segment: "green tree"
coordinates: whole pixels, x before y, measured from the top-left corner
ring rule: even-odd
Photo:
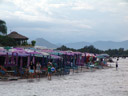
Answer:
[[[22,42],[24,43],[21,45],[25,46],[29,44],[27,42]]]
[[[35,46],[36,42],[34,39],[33,41],[31,41],[32,46]]]
[[[91,46],[85,46],[84,48],[78,49],[78,51],[83,52],[95,53],[99,54],[104,52],[103,51],[95,48],[93,45],[89,45]]]
[[[104,50],[100,50],[96,48],[92,45],[88,46],[86,46],[83,48],[77,50],[72,48],[69,48],[63,45],[63,47],[62,45],[59,49],[58,47],[57,50],[63,50],[64,51],[69,50],[73,51],[86,52],[97,54],[101,54],[104,53],[102,54],[106,53],[110,55],[111,56],[117,56],[115,57],[119,56],[117,57],[121,56],[125,57],[128,56],[128,50],[124,50],[124,48],[114,49],[110,49],[103,51]]]
[[[67,51],[71,50],[69,51],[77,51],[75,49],[66,47],[67,46],[62,45],[59,49],[58,47],[57,50]]]
[[[7,29],[6,22],[2,20],[0,20],[0,33],[5,34],[7,34]]]
[[[15,40],[9,37],[5,36],[0,36],[0,45],[3,46],[16,46],[17,45]]]
[[[124,48],[119,48],[119,54],[120,56],[124,54]]]

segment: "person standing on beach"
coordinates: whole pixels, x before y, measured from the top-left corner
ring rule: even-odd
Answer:
[[[48,62],[48,80],[51,80],[52,70],[51,72],[52,64],[51,62]]]
[[[37,61],[36,68],[36,75],[40,76],[39,77],[40,79],[41,69],[41,64],[38,62]]]
[[[119,59],[117,57],[116,66],[116,71],[118,68],[118,61]]]
[[[31,62],[29,68],[30,78],[32,78],[33,80],[34,76],[35,67],[32,61]]]

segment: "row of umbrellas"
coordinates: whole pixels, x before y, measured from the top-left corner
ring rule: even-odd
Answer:
[[[22,57],[33,55],[31,56],[40,57],[44,57],[42,56],[46,57],[49,56],[54,59],[61,59],[61,55],[68,55],[72,56],[76,55],[87,56],[92,57],[103,58],[107,58],[110,56],[107,54],[95,54],[97,55],[90,53],[83,53],[79,52],[65,51],[61,51],[49,49],[39,49],[31,48],[27,49],[19,48],[13,48],[9,47],[11,48],[7,47],[3,48],[4,47],[0,47],[0,55],[6,55],[8,52],[8,55],[12,55],[12,52],[15,57],[18,53],[18,56],[24,56]]]

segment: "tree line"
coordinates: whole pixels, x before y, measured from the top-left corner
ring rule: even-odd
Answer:
[[[96,48],[92,45],[83,47],[84,48],[78,49],[69,48],[63,45],[64,46],[62,46],[56,49],[58,50],[67,51],[71,50],[69,51],[73,51],[76,52],[74,51],[85,52],[97,54],[109,54],[110,56],[117,57],[121,57],[119,56],[124,57],[128,57],[128,50],[124,50],[124,48],[115,49],[101,50]]]

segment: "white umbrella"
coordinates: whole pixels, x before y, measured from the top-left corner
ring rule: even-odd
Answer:
[[[38,52],[45,56],[49,56],[49,54],[45,52]]]

